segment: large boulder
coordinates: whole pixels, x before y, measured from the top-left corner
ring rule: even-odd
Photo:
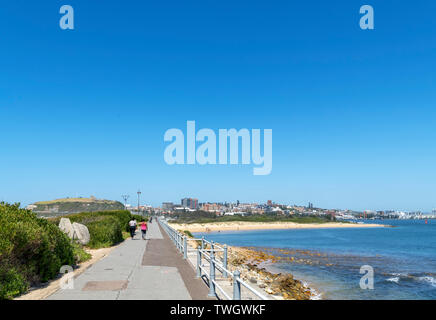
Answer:
[[[72,239],[74,235],[74,231],[73,226],[71,223],[70,219],[66,218],[61,218],[59,225],[60,230],[67,234],[70,239]]]
[[[84,245],[88,244],[90,240],[90,234],[88,229],[85,225],[74,222],[72,225],[74,231],[74,235],[73,239],[78,240],[78,242]]]

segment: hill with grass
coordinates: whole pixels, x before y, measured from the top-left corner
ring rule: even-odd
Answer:
[[[91,196],[90,198],[69,198],[59,199],[48,201],[43,201],[37,202],[28,206],[28,210],[29,209],[38,214],[38,216],[51,217],[59,216],[67,214],[86,212],[111,211],[114,210],[124,210],[124,206],[121,202],[117,201],[107,200],[101,199],[97,199]]]

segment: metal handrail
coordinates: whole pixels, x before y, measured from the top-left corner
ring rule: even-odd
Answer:
[[[265,296],[260,293],[258,293],[255,289],[250,286],[245,282],[240,279],[235,280],[237,281],[242,285],[252,292],[253,293],[255,294],[263,300],[268,300]]]
[[[204,242],[209,244],[215,248],[216,247],[221,249],[225,249],[219,245],[216,244],[212,241],[205,240],[204,238],[201,239],[204,239]]]
[[[177,249],[184,255],[184,259],[187,259],[187,255],[188,251],[197,251],[197,262],[196,266],[198,279],[206,275],[209,285],[209,296],[214,297],[216,296],[216,288],[218,288],[229,301],[231,298],[217,282],[215,279],[215,270],[219,270],[224,278],[230,277],[233,281],[233,300],[241,300],[241,285],[247,289],[262,300],[267,300],[269,299],[250,286],[240,278],[240,272],[237,270],[233,272],[227,269],[227,245],[221,246],[216,244],[212,241],[205,240],[203,236],[201,239],[192,238],[188,240],[188,237],[177,230],[169,226],[167,222],[160,219],[158,219],[159,223],[169,236],[174,243]],[[189,241],[201,241],[201,245],[197,249],[189,250],[187,243]],[[215,257],[215,252],[223,252],[222,262]],[[209,272],[206,271],[206,266],[202,264],[203,256],[205,260],[209,262]],[[210,249],[205,249],[205,244],[210,244]]]
[[[204,266],[199,266],[203,271],[204,273],[207,277],[208,279],[210,276],[207,272],[205,268],[204,270]]]
[[[233,300],[232,299],[219,284],[214,280],[213,281],[213,282],[216,288],[220,289],[221,293],[229,300]]]

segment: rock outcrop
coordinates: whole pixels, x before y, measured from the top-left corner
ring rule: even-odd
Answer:
[[[74,230],[72,225],[70,219],[66,218],[61,218],[60,221],[59,226],[60,230],[67,234],[70,239],[73,239],[74,234]]]
[[[76,240],[83,245],[85,245],[89,243],[90,239],[90,234],[88,229],[85,225],[74,222],[72,225],[72,226],[74,230],[74,235],[73,239]]]
[[[312,294],[309,288],[304,285],[301,281],[294,279],[292,274],[276,274],[269,272],[261,266],[265,263],[273,263],[279,261],[281,258],[261,251],[252,250],[245,248],[233,247],[229,247],[229,269],[232,270],[238,269],[241,273],[241,278],[245,281],[255,284],[269,294],[277,297],[281,297],[286,300],[307,300],[311,299]]]
[[[85,225],[74,222],[72,225],[70,219],[66,218],[61,218],[59,225],[60,230],[67,234],[69,238],[75,240],[81,244],[84,245],[88,244],[90,240],[90,234],[88,229]]]

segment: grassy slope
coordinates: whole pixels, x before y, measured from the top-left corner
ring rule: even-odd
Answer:
[[[108,200],[103,200],[92,198],[67,198],[65,199],[60,199],[48,201],[44,201],[33,203],[37,207],[32,210],[40,215],[47,216],[55,216],[64,214],[68,214],[84,212],[109,211],[110,210],[123,210],[124,206],[121,202]]]
[[[89,203],[94,202],[109,203],[113,203],[117,201],[92,198],[64,198],[62,199],[58,199],[47,201],[40,201],[33,204],[38,205],[47,205],[61,203],[74,202]]]

